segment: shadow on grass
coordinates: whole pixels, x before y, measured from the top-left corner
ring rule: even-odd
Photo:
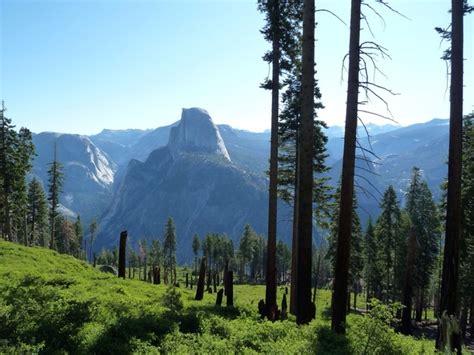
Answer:
[[[311,347],[314,351],[315,354],[322,354],[343,355],[350,354],[354,353],[349,341],[345,335],[339,335],[332,332],[329,326],[319,326],[316,331],[316,337],[312,340],[313,343]]]
[[[236,319],[240,314],[239,308],[233,307],[221,307],[210,305],[204,305],[189,308],[179,312],[168,311],[163,313],[155,314],[143,313],[134,316],[126,315],[121,316],[113,325],[97,339],[92,347],[86,350],[99,354],[112,353],[127,353],[133,350],[132,339],[139,339],[148,343],[154,346],[159,346],[164,336],[178,329],[182,333],[199,333],[201,330],[201,318],[210,315],[217,315],[229,319]]]

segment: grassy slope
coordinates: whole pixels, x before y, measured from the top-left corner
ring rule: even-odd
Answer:
[[[184,307],[181,311],[173,313],[162,298],[167,288],[163,285],[152,285],[136,280],[122,280],[111,275],[99,272],[88,265],[69,256],[61,255],[43,248],[29,248],[0,241],[0,353],[35,352],[51,353],[60,352],[85,353],[180,352],[227,353],[231,352],[306,353],[328,353],[343,354],[355,351],[353,345],[365,340],[359,328],[351,326],[363,317],[351,315],[349,319],[350,329],[347,338],[333,336],[328,330],[327,308],[330,302],[330,292],[322,290],[318,292],[317,309],[317,320],[307,326],[299,327],[291,321],[273,323],[260,321],[256,312],[258,300],[264,298],[264,286],[236,285],[234,289],[236,308],[214,307],[215,295],[206,294],[204,300],[199,302],[193,300],[194,290],[178,288]],[[390,334],[401,345],[391,353],[433,353],[433,343]]]

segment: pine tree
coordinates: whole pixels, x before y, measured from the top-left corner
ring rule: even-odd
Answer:
[[[55,143],[54,148],[54,158],[52,163],[50,163],[50,167],[48,171],[49,180],[49,189],[48,200],[50,204],[49,218],[50,222],[50,241],[49,245],[50,249],[56,249],[56,241],[57,221],[59,214],[58,210],[59,202],[60,195],[62,191],[62,186],[64,177],[62,165],[57,159],[57,148]]]
[[[240,278],[242,283],[246,268],[247,264],[251,262],[253,258],[255,252],[257,235],[250,225],[245,225],[243,233],[240,238],[239,245],[240,270]]]
[[[92,261],[93,257],[93,247],[95,239],[96,232],[98,228],[98,224],[95,218],[94,218],[89,225],[88,232],[89,230],[89,261],[93,262]],[[86,253],[87,255],[87,250]]]
[[[276,294],[276,246],[277,224],[277,190],[278,168],[278,127],[280,79],[281,37],[281,8],[279,0],[260,0],[258,3],[258,9],[266,15],[266,24],[262,32],[266,40],[272,43],[272,50],[265,55],[264,59],[272,64],[272,80],[264,84],[264,87],[271,88],[272,94],[271,123],[271,130],[269,182],[269,199],[268,222],[268,240],[267,257],[266,294],[265,298],[266,308],[266,315],[270,320],[274,321],[277,313]]]
[[[2,101],[2,106],[0,110],[0,233],[3,238],[12,241],[17,241],[20,239],[26,244],[28,244],[27,214],[28,202],[26,176],[31,168],[31,160],[34,155],[34,148],[31,133],[27,128],[21,128],[17,134],[11,119],[6,117],[4,104]]]
[[[412,225],[412,229],[417,242],[418,250],[414,263],[413,281],[416,317],[419,322],[421,319],[421,312],[426,301],[428,289],[438,253],[438,246],[439,236],[441,232],[439,215],[436,204],[433,200],[431,193],[425,181],[422,181],[421,172],[416,166],[413,170],[410,186],[406,198],[406,210]]]
[[[170,217],[167,222],[165,227],[165,231],[163,241],[163,263],[165,274],[168,275],[171,284],[174,285],[176,282],[176,229],[172,218]]]
[[[379,253],[379,246],[371,219],[369,218],[368,224],[364,240],[364,278],[366,286],[366,290],[367,294],[366,298],[367,302],[372,298],[381,299],[381,293],[380,280],[382,280],[378,259]]]
[[[402,237],[400,233],[400,210],[395,191],[390,185],[383,196],[380,206],[382,211],[376,223],[375,232],[380,249],[377,258],[379,265],[379,270],[382,272],[380,281],[382,288],[382,298],[384,302],[394,301],[396,297],[395,286],[395,278],[400,272],[400,265],[397,264],[396,251]]]
[[[470,308],[471,326],[471,338],[474,338],[474,316],[473,312],[474,298],[474,112],[464,118],[463,147],[463,165],[462,196],[463,218],[463,231],[461,243],[460,262],[460,303],[463,315],[467,313]],[[466,319],[462,319],[461,326],[465,328]]]
[[[47,246],[48,234],[48,209],[46,196],[43,188],[40,182],[34,177],[33,177],[28,186],[28,215],[27,219],[29,226],[29,245],[34,245]]]
[[[440,302],[440,312],[446,311],[448,316],[455,316],[459,306],[458,290],[459,286],[459,253],[462,230],[462,211],[461,207],[462,195],[462,166],[463,110],[463,73],[464,29],[463,18],[465,14],[473,11],[474,7],[468,5],[467,0],[451,0],[451,30],[448,37],[451,41],[451,48],[447,51],[451,65],[450,88],[450,121],[449,144],[448,177],[446,220],[446,233],[444,251],[443,271]],[[445,350],[441,340],[441,332],[438,328],[438,335],[436,344],[437,350]],[[461,344],[455,339],[450,339],[451,349],[446,350],[461,349]]]
[[[27,128],[21,128],[17,135],[16,157],[15,168],[16,173],[14,183],[12,198],[13,230],[17,240],[23,242],[23,244],[28,245],[28,227],[27,223],[28,199],[26,175],[30,171],[32,166],[31,161],[35,153],[35,148],[32,142],[32,134]]]
[[[163,263],[162,262],[163,253],[160,241],[156,239],[155,239],[151,241],[150,252],[150,264],[152,265],[153,269],[156,267],[161,267],[159,266]]]
[[[75,239],[71,246],[71,254],[80,259],[84,258],[83,257],[82,255],[83,253],[82,249],[83,239],[83,228],[81,220],[80,215],[77,215],[76,221],[74,223],[74,231]]]

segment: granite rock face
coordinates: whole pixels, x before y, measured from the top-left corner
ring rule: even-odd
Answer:
[[[68,215],[79,213],[84,221],[94,217],[99,217],[106,209],[112,198],[112,190],[117,166],[110,158],[87,137],[79,135],[44,132],[33,136],[33,142],[36,148],[37,155],[33,162],[32,175],[38,177],[46,191],[48,184],[48,174],[49,164],[54,160],[54,148],[56,144],[57,160],[63,165],[64,179],[60,201]]]
[[[224,157],[227,161],[231,160],[227,151],[226,147],[217,127],[216,127],[207,111],[199,108],[191,108],[189,109],[183,109],[181,119],[178,125],[171,128],[168,146],[171,152],[204,152],[209,154],[213,154]]]

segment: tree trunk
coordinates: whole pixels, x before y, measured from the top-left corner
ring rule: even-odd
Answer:
[[[304,0],[303,7],[302,69],[301,94],[301,118],[299,136],[299,150],[298,215],[298,239],[297,278],[298,286],[296,290],[297,307],[296,312],[296,324],[307,324],[312,320],[311,287],[312,247],[312,232],[313,212],[312,208],[313,196],[313,164],[314,136],[313,132],[314,106],[314,42],[315,20],[315,7],[314,0]]]
[[[186,273],[185,278],[185,285],[187,289],[189,285],[189,275],[190,274]]]
[[[470,336],[474,341],[474,296],[471,295],[470,313],[469,319],[470,327]]]
[[[199,276],[196,293],[195,298],[195,300],[202,300],[203,298],[204,290],[204,286],[206,271],[206,257],[203,257],[201,261]]]
[[[346,311],[347,309],[347,314],[351,312],[350,296],[350,290],[348,293],[347,299],[347,303],[346,304],[347,306]]]
[[[414,265],[415,258],[417,253],[417,244],[415,231],[413,226],[410,231],[408,243],[407,248],[407,260],[403,293],[403,303],[404,307],[402,311],[402,325],[401,332],[406,335],[411,335],[411,324],[412,302],[413,287],[412,284],[412,277]]]
[[[415,321],[417,322],[421,322],[422,320],[423,301],[423,290],[419,289],[418,290],[416,296],[416,302],[415,317]]]
[[[295,172],[296,170],[294,196],[293,221],[292,247],[291,266],[291,274],[290,307],[290,313],[296,316],[297,302],[296,298],[297,282],[297,276],[298,242],[298,192],[297,194],[298,186],[299,164],[298,143],[296,143],[296,165]]]
[[[222,289],[220,289],[217,293],[216,301],[216,305],[219,306],[223,305],[222,304],[223,294],[224,290]]]
[[[121,277],[125,279],[125,275],[126,257],[126,247],[127,237],[128,235],[127,231],[122,231],[120,235],[119,248],[119,260],[118,273],[118,277]]]
[[[228,260],[226,260],[224,270],[223,277],[224,295],[228,294],[227,293],[227,279],[229,267],[228,266]]]
[[[212,293],[212,290],[211,286],[212,282],[211,271],[211,263],[208,268],[207,279],[207,291],[210,293]]]
[[[442,284],[441,289],[440,312],[446,311],[449,316],[456,316],[458,308],[458,297],[457,293],[459,273],[459,249],[461,234],[462,217],[461,202],[462,147],[463,91],[463,0],[452,0],[451,17],[451,72],[450,95],[450,122],[449,145],[448,180],[447,196],[446,227]],[[442,350],[441,333],[439,327],[436,345],[438,350]],[[452,347],[450,351],[460,347],[457,337],[452,337]]]
[[[360,34],[361,0],[352,0],[351,9],[350,41],[349,56],[349,64],[347,98],[344,146],[339,215],[338,233],[335,268],[334,290],[332,308],[332,328],[336,333],[345,334],[345,329],[346,317],[345,306],[348,296],[348,284],[350,253],[350,244],[352,221],[354,186],[355,147],[356,143],[358,108],[359,66],[360,54],[359,50]]]
[[[227,306],[233,306],[233,271],[228,271],[227,279],[228,287],[226,298],[227,298]]]
[[[316,296],[317,292],[318,284],[320,269],[320,264],[321,254],[319,251],[318,254],[317,265],[315,275],[314,289],[312,302],[316,305]]]
[[[277,195],[278,173],[278,130],[279,108],[279,85],[280,66],[279,11],[279,0],[272,0],[273,10],[272,33],[273,37],[272,42],[272,98],[271,121],[271,143],[270,158],[269,181],[269,199],[268,222],[267,259],[266,276],[265,280],[266,284],[265,302],[266,306],[266,317],[273,322],[276,318],[277,309],[276,296],[277,291],[276,276],[276,247],[277,225]]]
[[[353,305],[354,311],[357,311],[357,290],[355,290],[354,293],[354,303]]]
[[[468,308],[466,304],[463,304],[461,311],[460,323],[460,327],[461,333],[463,338],[465,338],[467,329],[468,309]]]

